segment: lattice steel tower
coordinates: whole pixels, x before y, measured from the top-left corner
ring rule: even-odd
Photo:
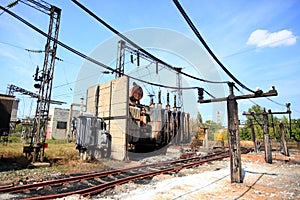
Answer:
[[[50,16],[50,20],[48,28],[48,35],[45,47],[45,53],[43,67],[40,71],[38,67],[37,68],[35,78],[36,83],[35,88],[39,89],[36,109],[31,136],[31,141],[29,146],[24,146],[23,152],[27,155],[31,157],[33,162],[38,161],[44,161],[44,150],[46,146],[45,139],[46,141],[46,129],[48,122],[52,87],[55,61],[56,57],[57,43],[60,21],[61,9],[49,4],[42,0],[20,0],[15,2],[16,3],[21,2],[33,8]]]

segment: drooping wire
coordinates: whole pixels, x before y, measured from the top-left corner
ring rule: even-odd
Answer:
[[[6,12],[26,25],[45,37],[55,42],[62,47],[75,54],[85,59],[114,73],[120,73],[115,70],[109,66],[102,63],[101,62],[94,59],[65,44],[49,35],[44,32],[29,22],[25,20],[16,14],[8,10],[2,6],[0,4],[0,9],[4,10]],[[150,85],[167,88],[174,89],[178,89],[178,87],[171,86],[167,86],[162,84],[154,83],[146,81],[143,80],[135,77],[130,76],[124,73],[121,75],[123,75],[134,80],[146,83]],[[180,89],[186,90],[191,89],[196,89],[200,87],[181,87]]]
[[[257,106],[261,107],[261,106],[251,99],[249,98],[246,99],[248,100],[255,105],[257,105]],[[244,93],[240,90],[239,89],[239,88],[235,87],[237,86],[234,86],[237,90],[237,91],[243,95],[245,95],[245,93]]]
[[[262,127],[264,126],[256,119],[255,115],[252,115],[254,119],[258,124],[261,128]]]
[[[155,61],[160,63],[175,71],[184,75],[190,78],[204,82],[209,83],[221,84],[228,83],[228,81],[212,81],[199,78],[178,70],[174,67],[162,60],[153,55],[141,47],[125,36],[119,32],[103,20],[96,15],[91,11],[83,5],[77,1],[76,0],[72,0],[72,2],[73,2],[83,10],[98,21],[99,22],[109,29],[111,31],[127,42],[135,48],[139,50],[141,52],[148,56]]]
[[[17,4],[18,4],[18,0],[16,0],[14,1],[9,3],[6,7],[7,8],[11,8]],[[4,12],[6,11],[3,11],[0,13],[0,17]]]
[[[26,50],[25,48],[19,46],[9,43],[1,41],[0,42],[0,43],[10,46],[14,47],[19,49]],[[4,12],[5,12],[5,11],[4,10]]]
[[[239,85],[243,88],[253,93],[255,93],[256,92],[247,87],[243,84],[227,69],[217,57],[212,51],[203,38],[191,20],[186,13],[183,8],[178,1],[179,0],[173,0],[173,1],[180,12],[192,30],[203,45],[216,62],[217,62],[222,69],[222,70],[226,72],[227,75],[231,78]]]
[[[204,92],[214,99],[217,97],[214,96],[204,89],[203,90]]]
[[[214,59],[219,65],[227,74],[229,76],[239,85],[243,88],[253,93],[257,93],[256,92],[247,87],[243,84],[227,69],[217,57],[212,51],[207,44],[195,26],[184,10],[183,8],[178,1],[179,0],[173,0],[173,1],[180,12],[183,16],[186,21],[197,37],[206,49]],[[265,97],[272,102],[285,107],[286,106],[275,101],[270,99],[271,98]],[[257,105],[256,103],[250,100],[252,102]]]

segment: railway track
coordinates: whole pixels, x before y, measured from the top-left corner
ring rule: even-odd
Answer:
[[[143,165],[140,166],[122,169],[118,169],[100,172],[60,179],[45,181],[32,184],[15,186],[4,186],[0,188],[0,193],[14,193],[20,199],[51,199],[60,198],[71,195],[78,194],[85,197],[94,195],[113,187],[129,182],[149,178],[161,174],[175,173],[184,168],[190,168],[201,165],[204,163],[223,159],[229,157],[228,150],[219,152],[204,156],[198,156],[165,162]],[[241,153],[248,153],[249,149],[243,148]]]

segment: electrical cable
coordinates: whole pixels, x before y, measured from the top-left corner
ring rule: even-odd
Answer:
[[[249,98],[246,100],[248,100],[255,105],[260,106],[258,107],[262,107],[251,99]],[[243,95],[245,95],[245,93],[244,93],[235,86],[234,86],[237,90],[239,92]]]
[[[255,115],[252,115],[254,119],[258,124],[259,125],[261,126],[259,127],[263,127],[263,125],[256,119]]]
[[[125,36],[119,32],[103,20],[96,15],[91,11],[83,5],[77,1],[76,0],[72,0],[73,4],[74,3],[83,10],[102,24],[111,31],[137,49],[141,52],[153,59],[153,60],[162,64],[173,70],[182,74],[190,78],[204,82],[209,83],[216,83],[220,84],[229,83],[226,81],[212,81],[199,78],[178,70],[174,67],[160,59],[150,53],[141,47]]]
[[[10,46],[24,50],[25,50],[27,49],[22,47],[9,43],[0,41],[0,43]],[[4,10],[4,12],[5,12],[5,11]]]
[[[179,0],[173,0],[173,1],[178,9],[197,37],[209,53],[219,65],[227,74],[230,78],[231,78],[239,85],[243,88],[253,93],[257,93],[256,92],[247,87],[238,80],[222,63],[212,51],[207,44],[195,26],[178,1]],[[286,106],[275,101],[270,99],[271,98],[266,97],[268,100],[278,105],[286,107]],[[272,43],[275,43],[279,41],[277,41],[276,41]],[[257,105],[256,102],[255,104]],[[282,40],[278,40],[280,41]],[[271,42],[270,44],[272,44]]]
[[[243,84],[227,69],[217,57],[212,51],[207,44],[191,20],[186,13],[183,8],[178,1],[179,0],[173,0],[173,1],[180,12],[192,30],[203,45],[216,62],[217,62],[222,69],[224,71],[225,71],[227,75],[231,78],[239,85],[243,88],[253,93],[257,93],[256,92],[247,87]]]
[[[114,69],[109,66],[102,63],[80,52],[56,39],[49,35],[44,32],[32,24],[27,21],[16,14],[8,10],[2,6],[0,4],[0,9],[4,10],[6,12],[26,25],[45,37],[55,42],[62,47],[81,57],[85,59],[114,73],[120,73],[116,70]],[[121,74],[123,75],[134,80],[146,83],[150,85],[167,88],[174,89],[178,89],[178,87],[171,86],[167,86],[162,84],[154,83],[146,81],[143,80],[135,77],[130,76],[124,73]],[[183,89],[185,90],[189,89],[196,89],[200,87],[183,87],[179,89]]]
[[[143,84],[144,88],[145,88],[150,96],[151,93],[150,92],[144,83]],[[139,69],[135,70],[137,71],[139,77],[142,78],[139,72],[141,71]],[[152,63],[148,64],[148,65],[152,65],[150,64]],[[151,77],[150,78],[152,81]],[[147,69],[147,66],[146,67]]]
[[[204,92],[214,99],[217,97],[214,96],[204,89],[203,90]]]

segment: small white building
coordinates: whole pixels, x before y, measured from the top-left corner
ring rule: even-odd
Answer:
[[[68,139],[68,132],[67,134],[68,127],[69,123],[68,125],[69,114],[70,110],[69,109],[57,108],[51,108],[49,111],[49,117],[50,119],[48,123],[47,132],[47,139]],[[79,111],[75,110],[73,110],[72,114],[72,118],[75,117],[77,117],[79,115]]]

